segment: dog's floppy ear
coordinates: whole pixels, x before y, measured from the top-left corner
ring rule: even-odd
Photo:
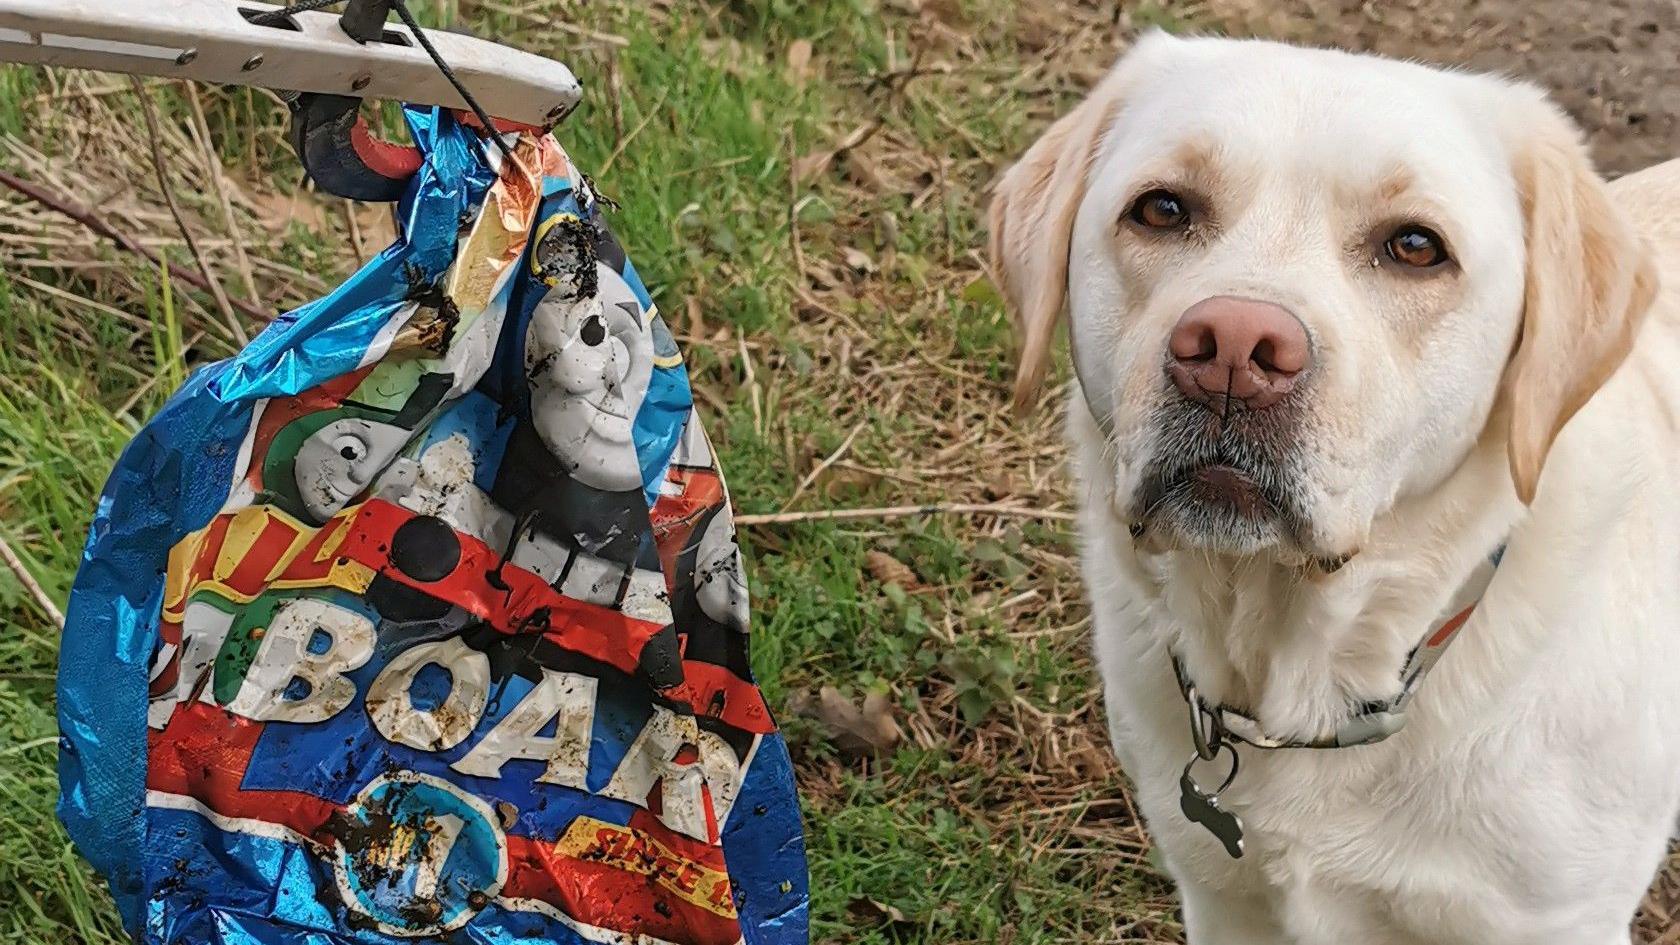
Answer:
[[[1065,303],[1071,234],[1075,216],[1086,192],[1088,172],[1103,133],[1119,109],[1118,73],[1110,72],[1078,107],[1054,123],[998,182],[989,210],[989,254],[994,275],[1010,308],[1016,329],[1018,362],[1013,394],[1016,410],[1021,413],[1034,404],[1048,366],[1051,345]]]
[[[1525,220],[1527,266],[1520,338],[1506,375],[1511,421],[1508,458],[1517,493],[1525,504],[1533,500],[1545,458],[1562,427],[1620,366],[1657,291],[1658,277],[1648,248],[1615,204],[1590,162],[1577,129],[1561,111],[1536,97],[1529,108],[1518,110],[1523,122],[1514,151],[1515,174]]]

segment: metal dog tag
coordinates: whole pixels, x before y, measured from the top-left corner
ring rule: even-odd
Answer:
[[[1180,781],[1181,794],[1180,803],[1183,814],[1190,821],[1201,825],[1220,841],[1232,858],[1241,858],[1243,854],[1243,825],[1239,816],[1221,807],[1217,798],[1236,775],[1236,753],[1227,746],[1220,746],[1231,751],[1233,762],[1231,771],[1220,788],[1209,794],[1192,778],[1191,769],[1200,756],[1192,758],[1183,771]]]

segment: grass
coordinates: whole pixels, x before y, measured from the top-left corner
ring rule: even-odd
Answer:
[[[1060,509],[1060,447],[1047,415],[1020,424],[1007,417],[1008,325],[978,259],[986,182],[1110,58],[1127,31],[1107,10],[1072,3],[1052,11],[994,0],[588,4],[459,0],[428,10],[431,18],[567,61],[586,80],[588,102],[557,135],[622,208],[614,222],[678,334],[742,512],[965,500]],[[1178,931],[1167,893],[1102,740],[1068,538],[1059,519],[935,516],[756,527],[745,532],[755,596],[755,666],[792,742],[808,821],[815,942],[1009,943],[1175,941]],[[97,491],[118,450],[191,367],[234,351],[238,339],[209,297],[9,193],[0,216],[0,532],[55,601],[65,598]],[[380,215],[301,192],[279,104],[261,91],[199,89],[203,129],[182,86],[149,80],[178,202],[228,293],[245,298],[244,250],[259,307],[281,309],[319,294],[379,243]],[[53,817],[55,626],[8,571],[0,576],[0,903],[0,942],[121,942],[103,887],[79,862]],[[0,72],[0,165],[96,205],[110,222],[193,269],[154,178],[139,103],[120,77],[15,69]],[[817,694],[830,687],[852,705],[878,693],[903,737],[872,752],[849,751]],[[1168,4],[1138,6],[1139,22],[1182,24]],[[227,179],[233,227],[208,180],[212,159]]]

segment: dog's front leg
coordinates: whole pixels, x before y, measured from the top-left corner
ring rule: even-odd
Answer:
[[[1286,933],[1277,921],[1270,906],[1262,897],[1238,895],[1193,882],[1181,882],[1179,886],[1183,907],[1188,945],[1296,945],[1295,940]]]

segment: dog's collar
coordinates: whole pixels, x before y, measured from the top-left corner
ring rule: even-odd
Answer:
[[[1479,566],[1466,586],[1477,588],[1471,601],[1443,622],[1432,628],[1409,653],[1400,673],[1401,687],[1392,698],[1367,704],[1331,729],[1311,738],[1278,737],[1267,734],[1258,720],[1246,711],[1224,704],[1211,704],[1204,700],[1188,675],[1180,658],[1169,650],[1180,691],[1191,708],[1193,734],[1201,750],[1204,743],[1216,749],[1218,741],[1228,738],[1262,749],[1303,748],[1321,749],[1360,746],[1382,741],[1404,726],[1406,710],[1423,682],[1476,608],[1505,550],[1501,545]]]
[[[1439,625],[1432,628],[1408,654],[1400,674],[1401,684],[1398,694],[1384,701],[1368,704],[1330,730],[1311,738],[1276,737],[1266,733],[1258,720],[1246,712],[1224,704],[1211,705],[1200,696],[1177,654],[1168,649],[1180,690],[1189,708],[1191,735],[1196,751],[1181,774],[1181,808],[1187,818],[1204,826],[1221,842],[1232,857],[1243,856],[1243,835],[1241,818],[1219,805],[1219,796],[1237,776],[1239,760],[1232,741],[1263,749],[1309,748],[1322,749],[1368,745],[1388,738],[1404,726],[1407,709],[1421,684],[1477,607],[1506,548],[1501,544],[1472,575],[1466,586],[1476,588],[1470,601]],[[1197,783],[1191,772],[1197,761],[1213,761],[1223,749],[1231,754],[1231,768],[1218,788],[1210,792]]]

